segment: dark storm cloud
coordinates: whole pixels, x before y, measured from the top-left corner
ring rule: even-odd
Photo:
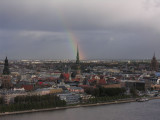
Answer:
[[[1,58],[8,54],[12,58],[22,58],[45,59],[49,58],[58,59],[74,59],[75,57],[74,53],[71,47],[71,43],[69,42],[70,36],[68,36],[68,32],[71,32],[76,35],[79,45],[83,51],[87,59],[112,59],[135,58],[148,58],[152,57],[154,50],[157,54],[157,57],[160,58],[160,53],[159,55],[160,47],[157,45],[160,44],[160,23],[159,25],[160,17],[160,2],[157,0],[98,0],[47,0],[35,0],[31,1],[23,0],[5,0],[0,2],[0,50]]]
[[[5,30],[7,31],[0,31],[0,37],[1,41],[0,42],[0,46],[1,54],[7,55],[14,59],[18,58],[19,59],[25,58],[26,59],[37,59],[35,58],[44,59],[50,59],[52,58],[57,59],[64,58],[68,59],[73,56],[72,55],[70,48],[67,47],[69,46],[65,39],[66,37],[66,33],[49,32],[31,31],[11,31]],[[65,55],[67,54],[65,52],[71,53],[69,55]],[[61,45],[61,49],[59,49],[60,47]],[[58,52],[59,54],[56,53]]]
[[[0,5],[0,17],[1,17],[0,21],[0,25],[2,29],[14,29],[37,30],[60,31],[59,30],[65,31],[63,30],[67,27],[68,27],[76,29],[82,29],[82,30],[90,28],[92,29],[97,27],[98,23],[96,23],[97,21],[97,16],[101,17],[102,16],[96,15],[95,17],[94,13],[97,10],[89,11],[87,10],[87,6],[83,6],[83,3],[79,4],[74,4],[77,2],[73,1],[71,1],[65,2],[67,1],[60,2],[56,0],[48,1],[50,0],[45,1],[45,2],[41,0],[37,0],[29,2],[25,0],[16,0],[13,2],[14,1],[10,1],[2,2]]]

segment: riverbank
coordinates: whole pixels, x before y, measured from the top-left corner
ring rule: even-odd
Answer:
[[[11,112],[0,113],[0,116],[8,115],[19,114],[30,113],[35,112],[39,112],[50,111],[57,110],[68,109],[73,108],[84,107],[97,106],[104,105],[117,104],[128,103],[132,102],[136,102],[136,99],[128,99],[126,100],[121,100],[110,102],[101,103],[91,104],[87,104],[81,105],[83,104],[73,106],[59,107],[54,108],[40,109],[35,110],[37,109],[35,109],[23,111],[19,111]],[[160,99],[160,97],[152,97],[154,98],[149,98],[149,100],[158,99]]]

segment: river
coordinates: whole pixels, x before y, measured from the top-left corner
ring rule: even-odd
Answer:
[[[160,120],[160,99],[156,99],[158,100],[152,100],[145,102],[136,102],[119,104],[115,104],[99,106],[86,107],[82,107],[76,108],[67,109],[52,111],[40,112],[32,113],[18,114],[14,115],[0,116],[0,120]]]

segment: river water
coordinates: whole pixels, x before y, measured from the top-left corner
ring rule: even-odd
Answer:
[[[33,113],[29,113],[13,115],[4,116],[0,116],[0,120],[160,120],[160,99],[158,100],[152,100],[145,102],[137,102],[118,104],[107,105],[99,106],[85,107],[66,109],[62,110],[50,111]]]

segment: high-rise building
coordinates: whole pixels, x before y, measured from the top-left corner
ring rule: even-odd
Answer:
[[[159,67],[158,61],[157,60],[155,56],[155,52],[154,55],[151,61],[151,70],[154,71],[158,71]]]
[[[7,56],[5,60],[4,67],[2,77],[2,88],[6,89],[10,89],[12,87],[11,78],[10,74],[8,61]]]

